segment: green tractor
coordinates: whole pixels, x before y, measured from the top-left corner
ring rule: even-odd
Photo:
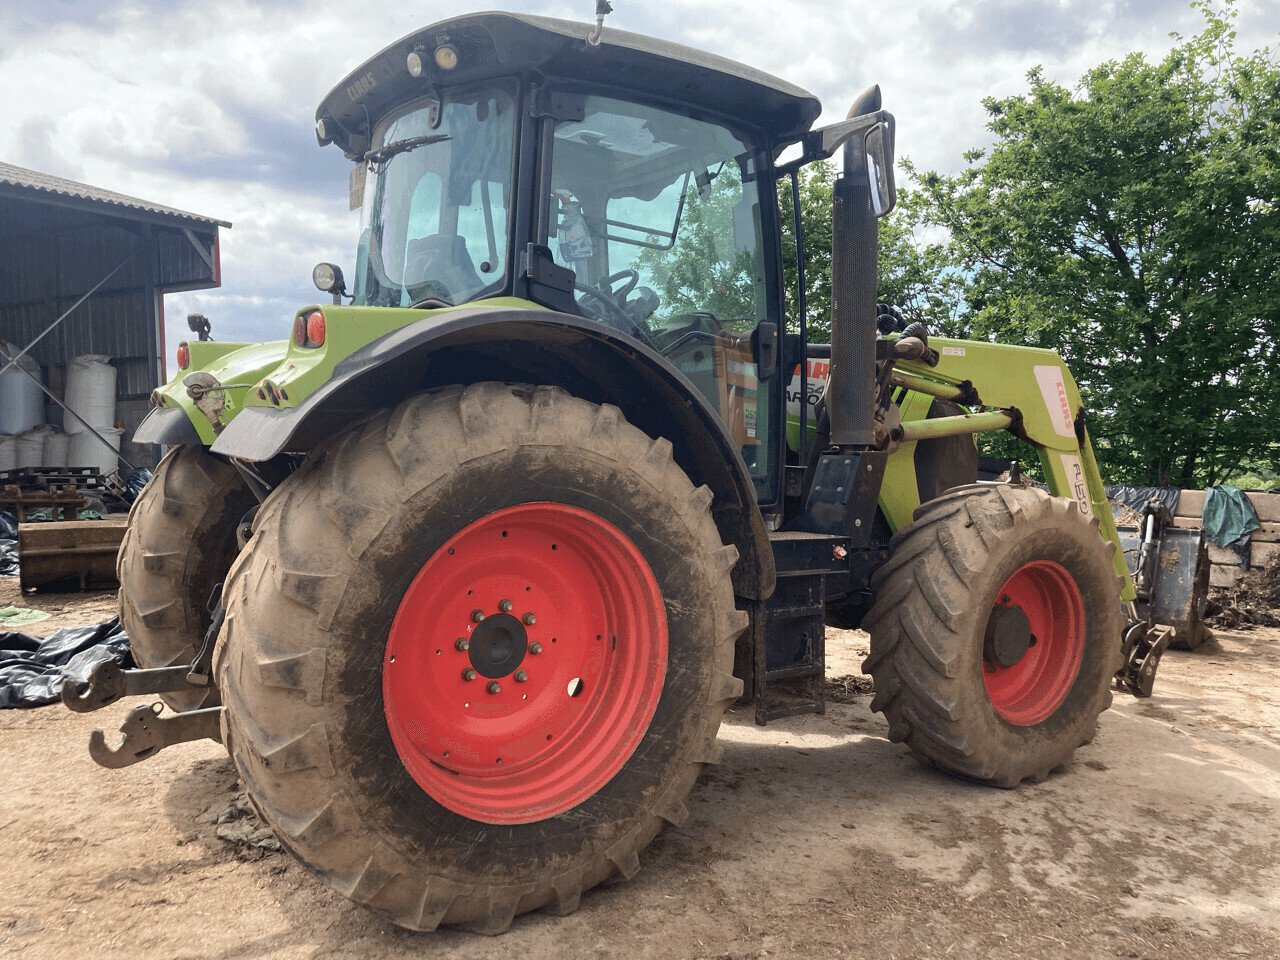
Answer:
[[[126,766],[180,741],[211,737],[225,744],[255,805],[289,850],[328,885],[409,929],[456,925],[494,934],[526,910],[574,911],[584,890],[639,870],[639,854],[666,824],[681,824],[698,774],[721,757],[716,735],[727,707],[742,700],[760,722],[823,709],[824,622],[864,627],[872,637],[867,669],[891,735],[929,765],[1004,788],[1047,777],[1093,737],[1114,685],[1147,696],[1168,635],[1139,621],[1073,377],[1053,351],[931,337],[923,327],[877,332],[877,219],[893,209],[894,120],[871,88],[840,122],[814,130],[821,106],[808,92],[744,65],[648,37],[538,17],[489,13],[437,22],[389,46],[357,69],[320,104],[316,132],[354,162],[350,192],[364,219],[350,288],[338,266],[320,264],[313,279],[332,301],[298,310],[287,339],[263,344],[188,342],[135,439],[171,448],[134,510],[119,562],[121,609],[141,670],[103,666],[63,696],[78,711],[148,692],[167,701],[133,709],[115,745],[96,732],[90,750],[104,766]],[[805,165],[830,157],[842,163],[833,208],[832,344],[810,344],[784,321],[806,311],[786,297],[778,197]],[[1036,452],[1046,485],[979,481],[975,434],[1009,430]]]

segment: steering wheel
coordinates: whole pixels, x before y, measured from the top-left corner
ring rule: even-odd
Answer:
[[[574,287],[600,306],[603,316],[598,317],[621,331],[632,335],[649,346],[654,347],[653,341],[645,324],[637,321],[626,311],[624,306],[627,296],[637,287],[639,280],[639,273],[633,269],[624,269],[608,277],[599,285],[593,285],[578,281],[575,277]],[[617,281],[626,277],[629,281],[616,293],[612,288]]]
[[[620,305],[611,292],[590,284],[574,279],[574,288],[585,295],[600,307],[603,315],[598,319],[606,319],[611,323],[615,324],[620,322],[629,324],[629,319]]]
[[[609,276],[596,286],[575,280],[575,287],[601,304],[612,317],[629,321],[624,311],[625,303],[638,284],[640,277],[638,271],[631,269],[624,269]],[[613,291],[614,284],[626,277],[628,281],[619,291]]]
[[[613,274],[604,280],[604,285],[611,293],[619,304],[623,304],[634,290],[638,284],[640,277],[638,271],[631,269],[624,269]],[[629,281],[618,291],[613,291],[614,284],[625,276]]]

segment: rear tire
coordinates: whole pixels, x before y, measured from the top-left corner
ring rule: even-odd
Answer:
[[[120,618],[129,638],[132,655],[141,668],[158,668],[192,662],[213,619],[207,605],[214,587],[224,580],[237,552],[236,528],[257,501],[233,466],[199,446],[178,446],[168,453],[133,505],[117,561]],[[184,711],[218,704],[217,690],[212,687],[159,694],[173,710]]]
[[[876,599],[864,625],[871,635],[871,651],[862,668],[874,677],[873,709],[885,713],[893,742],[904,742],[923,762],[960,775],[1009,788],[1026,779],[1041,780],[1070,760],[1076,748],[1094,738],[1098,716],[1111,705],[1111,678],[1120,665],[1122,626],[1120,583],[1109,558],[1114,547],[1100,537],[1097,520],[1083,515],[1074,501],[1021,487],[976,485],[956,489],[918,509],[913,523],[894,536],[891,557],[874,576]],[[1021,654],[995,656],[990,624],[1015,620],[1025,614],[1031,639]]]
[[[561,914],[575,910],[582,892],[612,877],[630,878],[639,868],[638,854],[667,823],[680,824],[688,814],[683,802],[704,765],[718,761],[716,734],[725,708],[742,690],[731,674],[735,639],[748,621],[734,606],[730,575],[738,550],[721,544],[707,487],[695,488],[673,460],[669,441],[651,439],[624,421],[616,408],[578,400],[559,389],[483,383],[413,398],[318,448],[269,498],[228,584],[227,617],[215,660],[226,709],[223,735],[251,798],[285,845],[328,885],[404,927],[421,931],[456,924],[484,933],[502,933],[516,915],[545,906]],[[577,709],[573,681],[538,685],[564,654],[600,641],[611,664],[654,638],[592,628],[568,616],[579,596],[556,596],[537,577],[562,574],[572,532],[519,526],[527,513],[597,519],[621,536],[618,550],[651,571],[667,643],[649,718],[635,712],[633,744],[617,724],[619,767],[601,786],[582,778],[575,795],[542,796],[548,816],[516,797],[543,760],[519,758],[502,768],[488,751],[497,742],[525,740],[524,718],[559,716]],[[486,676],[459,679],[475,651],[458,647],[458,638],[483,646],[471,606],[497,621],[502,596],[514,600],[507,619],[522,624],[522,610],[537,611],[527,634],[504,620],[522,653],[540,636],[544,648],[525,658],[526,682],[507,672],[488,693]],[[579,595],[629,576],[625,565],[578,579]],[[557,736],[545,754],[547,764],[581,741]],[[626,690],[602,685],[604,705],[625,700]],[[543,792],[572,777],[572,764],[562,764]],[[499,715],[515,732],[489,727]]]

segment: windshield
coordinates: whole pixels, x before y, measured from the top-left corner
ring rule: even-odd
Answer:
[[[353,302],[381,306],[461,304],[503,284],[508,266],[508,228],[514,153],[515,106],[512,90],[488,87],[476,90],[449,91],[442,104],[421,101],[387,125],[370,160]]]
[[[772,489],[776,451],[770,450],[771,393],[778,381],[759,380],[752,334],[767,317],[769,304],[760,216],[760,156],[756,147],[725,126],[661,108],[598,96],[583,97],[583,120],[561,121],[554,132],[545,239],[557,262],[575,273],[575,294],[581,312],[643,341],[681,369],[719,412],[761,488],[763,500]]]

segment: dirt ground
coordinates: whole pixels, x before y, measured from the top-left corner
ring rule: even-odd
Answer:
[[[221,747],[209,742],[177,746],[138,766],[115,772],[95,767],[84,749],[90,729],[115,729],[131,702],[83,717],[56,707],[0,713],[0,955],[28,958],[276,958],[521,957],[530,960],[599,957],[742,959],[762,957],[1152,958],[1280,957],[1280,629],[1225,633],[1201,652],[1168,654],[1154,700],[1118,699],[1094,743],[1080,751],[1072,770],[1010,792],[978,787],[926,770],[884,737],[885,725],[861,693],[817,716],[757,728],[744,710],[731,713],[721,733],[727,756],[694,790],[689,821],[653,845],[636,880],[588,894],[574,917],[527,916],[498,940],[454,932],[418,935],[398,931],[327,890],[284,854],[247,861],[215,834],[215,820],[234,798],[237,778]],[[109,594],[26,601],[56,613],[35,632],[102,620],[113,607]],[[831,675],[855,673],[867,638],[856,632],[830,631]],[[11,582],[0,581],[0,606],[17,599]]]

